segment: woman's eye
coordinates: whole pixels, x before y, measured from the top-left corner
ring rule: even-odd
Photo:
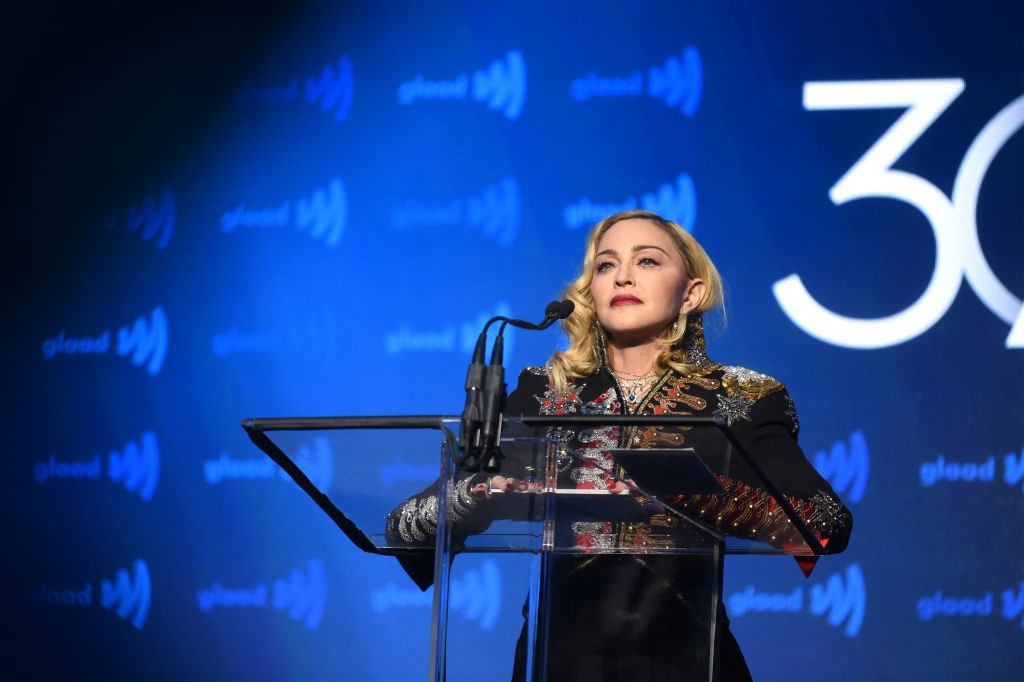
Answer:
[[[658,262],[655,258],[647,256],[641,258],[638,262],[639,265],[646,266],[657,266]]]
[[[595,272],[602,272],[607,270],[613,267],[612,263],[607,261],[599,263],[595,266]]]

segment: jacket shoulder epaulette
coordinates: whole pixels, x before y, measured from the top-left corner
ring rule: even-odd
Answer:
[[[785,386],[780,382],[769,376],[744,367],[736,366],[723,366],[721,370],[723,374],[722,385],[728,394],[739,392],[752,401],[758,400],[768,395],[785,390]]]

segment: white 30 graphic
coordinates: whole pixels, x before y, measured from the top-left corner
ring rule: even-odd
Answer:
[[[979,299],[996,315],[1012,326],[1005,343],[1007,348],[1024,348],[1024,306],[993,273],[983,254],[977,233],[976,212],[978,195],[989,166],[1008,139],[1024,126],[1024,95],[1015,99],[986,124],[967,150],[955,178],[951,199],[924,178],[891,167],[965,89],[963,79],[917,79],[905,80],[805,82],[802,105],[808,110],[907,108],[903,114],[831,188],[828,195],[837,206],[858,198],[887,198],[905,202],[921,211],[928,220],[936,242],[936,259],[931,279],[922,295],[906,309],[888,317],[869,319],[846,317],[830,311],[815,300],[795,273],[775,282],[772,289],[778,303],[790,319],[805,332],[825,342],[844,347],[862,349],[884,348],[908,341],[927,331],[944,315],[955,298],[964,275]]]

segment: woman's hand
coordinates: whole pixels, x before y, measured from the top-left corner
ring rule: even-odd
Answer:
[[[540,482],[522,480],[511,477],[506,477],[499,475],[493,475],[486,482],[475,485],[471,490],[472,493],[476,498],[487,499],[491,497],[492,492],[525,492],[529,490],[540,490]]]
[[[472,495],[479,499],[489,499],[494,492],[502,492],[506,493],[534,491],[541,489],[541,483],[537,481],[528,481],[500,475],[493,475],[485,482],[476,484],[471,490]],[[631,478],[626,481],[616,479],[607,489],[610,493],[617,494],[635,487],[636,483]],[[640,496],[633,490],[633,495]]]
[[[636,487],[635,481],[631,479],[624,481],[620,479],[615,479],[611,486],[609,486],[608,490],[613,493],[620,493],[628,489],[631,489],[630,486]],[[634,490],[633,495],[639,495]]]

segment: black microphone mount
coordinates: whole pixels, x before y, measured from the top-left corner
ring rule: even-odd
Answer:
[[[507,387],[504,380],[503,355],[503,335],[506,324],[529,330],[543,330],[571,314],[575,306],[571,301],[554,301],[547,306],[544,320],[537,324],[498,315],[488,321],[478,338],[467,373],[466,386],[466,401],[462,415],[459,444],[461,455],[457,461],[462,468],[473,471],[499,471],[502,455],[498,446],[500,440],[501,414],[507,404]],[[488,327],[497,320],[502,322],[493,346],[490,364],[484,367],[484,359]]]

